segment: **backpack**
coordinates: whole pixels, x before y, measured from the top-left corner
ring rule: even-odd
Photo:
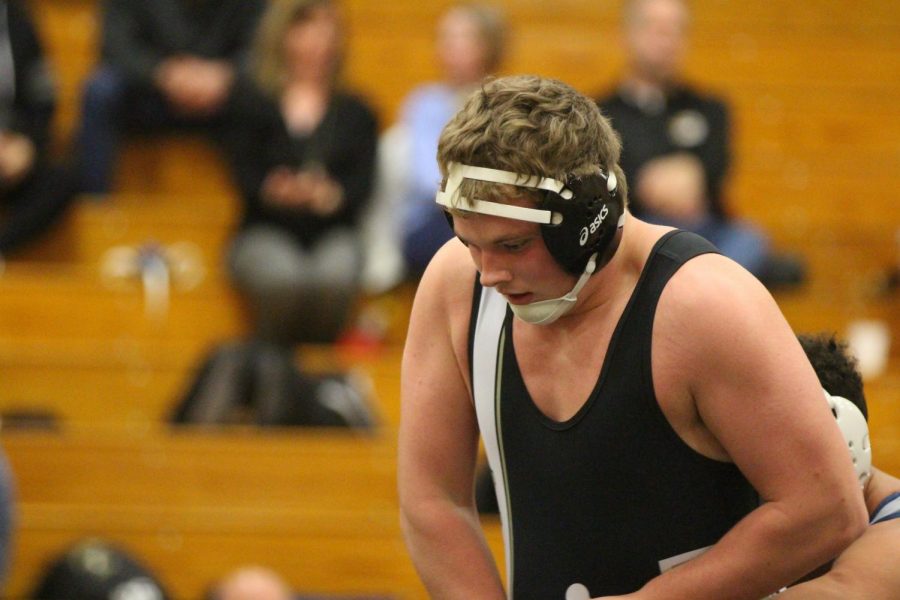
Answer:
[[[225,343],[212,350],[203,361],[188,391],[180,401],[170,420],[177,424],[253,424],[263,426],[322,426],[368,428],[375,423],[366,401],[368,384],[356,374],[331,373],[322,375],[312,375],[301,372],[290,348],[269,343],[251,341]]]
[[[169,596],[155,576],[135,558],[123,549],[99,539],[86,539],[66,550],[47,565],[31,597],[37,600],[167,600]]]

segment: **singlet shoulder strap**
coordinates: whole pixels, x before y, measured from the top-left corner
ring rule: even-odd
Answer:
[[[651,253],[651,257],[655,254],[660,254],[683,264],[692,258],[707,253],[719,253],[718,249],[711,243],[699,235],[683,230],[674,230],[667,233],[660,238]]]
[[[658,240],[651,252],[637,286],[635,312],[640,313],[641,322],[652,322],[652,316],[662,292],[669,280],[680,267],[693,258],[707,253],[718,253],[717,248],[705,239],[693,233],[681,230],[674,230],[667,233]]]

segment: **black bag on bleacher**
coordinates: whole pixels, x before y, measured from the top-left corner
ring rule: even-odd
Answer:
[[[365,393],[354,381],[352,376],[343,374],[311,375],[300,371],[290,350],[281,346],[257,342],[231,342],[217,347],[205,358],[190,388],[173,414],[171,421],[178,424],[254,424],[262,426],[330,426],[367,428],[373,426],[373,419],[366,404]]]
[[[135,558],[123,549],[98,539],[88,539],[77,544],[64,552],[46,567],[31,597],[37,600],[166,600],[169,596],[155,576]]]

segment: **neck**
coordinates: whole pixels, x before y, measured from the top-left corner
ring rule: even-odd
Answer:
[[[575,321],[591,316],[599,312],[607,310],[615,298],[619,297],[624,288],[632,289],[623,267],[623,256],[618,251],[615,257],[602,269],[589,280],[582,291],[579,301],[567,316]]]
[[[326,90],[332,85],[332,79],[330,73],[323,69],[312,69],[300,70],[298,69],[288,81],[286,88],[290,90],[301,90],[305,91]]]
[[[450,89],[452,89],[454,93],[462,99],[466,97],[477,88],[478,82],[476,81],[464,80],[451,80],[447,82]]]
[[[559,321],[576,325],[584,319],[591,318],[608,310],[624,297],[630,297],[637,284],[651,249],[661,235],[672,228],[650,225],[626,213],[626,218],[619,247],[609,263],[591,277],[582,290],[577,304]]]
[[[286,87],[287,90],[295,93],[309,93],[323,91],[327,88],[327,83],[320,78],[312,77],[308,77],[306,78],[293,80]]]

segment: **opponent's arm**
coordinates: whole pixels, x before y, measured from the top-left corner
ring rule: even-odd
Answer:
[[[473,487],[478,435],[476,417],[466,383],[465,341],[458,338],[467,330],[468,312],[471,301],[474,271],[470,266],[468,278],[457,277],[459,263],[470,264],[470,259],[460,244],[454,240],[442,249],[427,270],[420,284],[413,307],[402,365],[401,388],[402,400],[398,474],[402,524],[407,545],[414,563],[432,598],[445,599],[503,599],[504,595],[499,576],[481,530],[474,502]]]
[[[763,504],[736,524],[723,538],[704,554],[650,581],[634,598],[760,599],[833,558],[862,533],[866,522],[865,507],[841,433],[822,398],[821,388],[811,366],[772,298],[757,281],[720,256],[710,255],[691,260],[671,281],[661,299],[654,334],[654,354],[679,357],[669,366],[676,374],[653,371],[672,385],[664,388],[655,380],[657,394],[689,394],[683,405],[696,407],[697,420],[720,448],[722,459],[734,461],[762,497]]]
[[[790,588],[777,600],[842,600],[848,598],[864,598],[868,600],[890,600],[900,597],[900,569],[896,568],[897,558],[900,554],[900,519],[896,518],[869,526],[863,535],[847,548],[837,559],[829,572],[817,578]],[[883,499],[900,490],[900,480],[877,469],[873,469],[873,475],[866,489],[866,499],[870,513],[874,512]]]
[[[777,596],[778,600],[845,600],[849,598],[864,598],[868,600],[893,600],[900,597],[900,569],[897,569],[897,558],[900,553],[900,518],[870,526],[863,535],[847,548],[837,559],[829,572],[822,576],[789,589]]]

